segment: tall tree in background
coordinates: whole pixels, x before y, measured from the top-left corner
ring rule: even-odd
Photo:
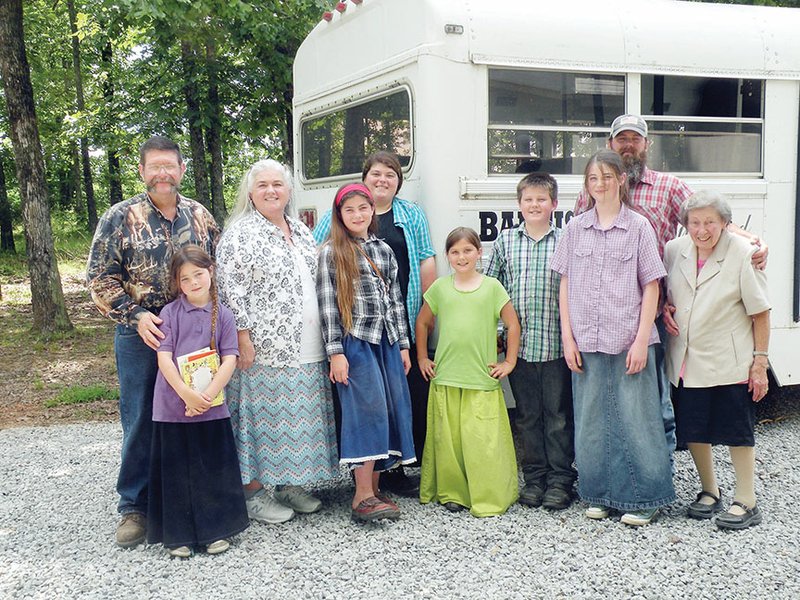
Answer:
[[[44,172],[44,166],[35,111],[34,99],[24,42],[22,0],[0,0],[0,73],[2,77],[22,203],[28,265],[30,273],[34,330],[45,334],[73,329],[67,314],[54,249]]]
[[[195,198],[211,211],[211,206],[208,188],[208,179],[206,163],[205,145],[203,131],[203,120],[199,87],[200,73],[196,49],[188,40],[182,40],[181,45],[181,59],[183,82],[182,86],[186,105],[186,116],[188,124],[192,162],[192,173],[195,185]]]
[[[72,59],[76,96],[76,107],[79,114],[83,114],[86,108],[85,104],[79,39],[77,25],[77,16],[74,0],[67,0],[67,5],[71,37]],[[84,132],[79,139],[80,148],[82,172],[87,212],[88,229],[90,233],[94,233],[98,220],[89,153],[89,141]]]
[[[13,226],[5,176],[5,149],[0,144],[0,251],[16,253],[13,235]]]
[[[106,149],[108,170],[108,187],[109,205],[113,205],[123,200],[120,165],[118,153],[118,144],[110,130],[113,130],[114,98],[113,49],[111,40],[107,40],[102,49],[101,56],[101,64],[104,106],[104,140]]]

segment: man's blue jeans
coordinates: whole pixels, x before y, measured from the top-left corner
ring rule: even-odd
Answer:
[[[118,510],[122,515],[132,512],[147,514],[147,491],[151,449],[153,390],[158,369],[157,364],[157,354],[142,341],[135,328],[118,325],[115,334],[115,355],[120,387],[119,409],[123,435],[120,470],[117,485],[117,490],[120,496]]]

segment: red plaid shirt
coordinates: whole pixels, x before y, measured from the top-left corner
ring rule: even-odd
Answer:
[[[679,209],[682,204],[692,193],[689,187],[675,176],[645,168],[641,181],[633,185],[629,190],[629,196],[632,207],[638,212],[647,218],[655,231],[658,245],[659,255],[663,258],[665,244],[675,237],[679,220]],[[574,211],[576,215],[588,210],[588,196],[584,188],[579,194]]]

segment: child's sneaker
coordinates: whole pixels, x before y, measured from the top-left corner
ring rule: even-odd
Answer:
[[[590,505],[585,512],[585,516],[590,519],[599,520],[607,518],[609,515],[609,510],[607,507],[600,505]]]
[[[192,550],[187,546],[180,546],[180,547],[168,549],[171,556],[181,558],[189,558],[192,554]]]
[[[628,512],[621,517],[621,522],[628,525],[637,527],[647,525],[651,523],[658,513],[658,508],[654,508],[652,509],[646,509]]]
[[[224,539],[215,541],[207,546],[207,553],[211,555],[220,554],[226,551],[230,548],[230,543]]]
[[[246,501],[246,506],[249,518],[255,520],[273,524],[277,524],[285,522],[293,518],[295,514],[293,509],[283,505],[272,497],[266,494],[263,489]]]
[[[544,490],[540,486],[533,484],[526,484],[522,490],[520,490],[519,495],[518,502],[527,506],[536,507],[541,506],[544,493]]]

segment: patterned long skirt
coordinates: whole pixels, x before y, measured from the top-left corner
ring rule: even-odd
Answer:
[[[246,484],[253,480],[272,485],[287,484],[301,485],[334,478],[339,475],[334,416],[326,361],[291,367],[277,368],[256,364],[243,371],[237,370],[226,388],[226,396],[231,414],[231,421],[238,451],[242,482]]]

